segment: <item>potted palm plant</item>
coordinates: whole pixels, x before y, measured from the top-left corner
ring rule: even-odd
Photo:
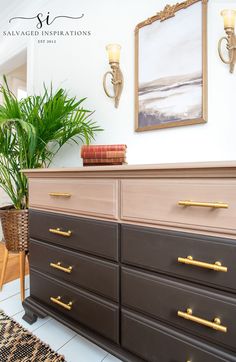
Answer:
[[[28,246],[28,186],[27,179],[21,171],[22,169],[48,167],[55,155],[65,143],[72,141],[76,143],[80,142],[89,144],[97,132],[102,130],[97,123],[91,120],[91,116],[92,112],[82,107],[83,99],[78,100],[74,97],[70,98],[65,90],[60,89],[53,94],[52,87],[49,90],[44,87],[43,94],[38,96],[34,95],[18,101],[14,94],[10,90],[7,83],[6,77],[4,77],[4,81],[0,88],[3,101],[0,107],[0,185],[9,197],[12,203],[12,207],[1,211],[0,215],[2,222],[3,233],[7,249],[16,252],[25,251]]]

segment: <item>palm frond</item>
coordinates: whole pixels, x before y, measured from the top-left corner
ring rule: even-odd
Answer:
[[[45,167],[49,165],[55,155],[66,142],[73,142],[77,143],[82,142],[88,144],[94,139],[96,133],[102,131],[96,122],[91,119],[93,112],[82,107],[82,105],[86,98],[77,100],[76,97],[69,97],[67,93],[64,89],[60,89],[53,93],[52,85],[49,90],[44,86],[44,90],[42,95],[36,95],[28,97],[19,101],[10,90],[8,86],[6,77],[4,77],[4,81],[0,88],[0,92],[2,93],[3,103],[0,107],[0,185],[10,197],[16,208],[23,208],[27,207],[28,190],[27,178],[20,172],[21,169],[32,168]]]

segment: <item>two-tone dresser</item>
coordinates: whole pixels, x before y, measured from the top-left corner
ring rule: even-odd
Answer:
[[[24,171],[29,179],[30,209],[30,295],[24,302],[25,320],[32,324],[39,317],[50,315],[108,351],[125,361],[139,362],[143,361],[158,362],[211,362],[236,361],[236,162],[175,164],[132,166],[87,167],[74,169],[41,169]]]

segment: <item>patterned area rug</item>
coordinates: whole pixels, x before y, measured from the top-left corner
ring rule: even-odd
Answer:
[[[0,310],[0,362],[66,362],[64,357],[54,352],[49,346],[42,342],[35,336],[6,315]]]

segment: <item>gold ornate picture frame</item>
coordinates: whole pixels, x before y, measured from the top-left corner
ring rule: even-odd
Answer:
[[[164,128],[198,124],[207,122],[207,4],[208,0],[189,0],[173,5],[168,5],[160,12],[137,25],[135,29],[135,131],[145,131]]]

